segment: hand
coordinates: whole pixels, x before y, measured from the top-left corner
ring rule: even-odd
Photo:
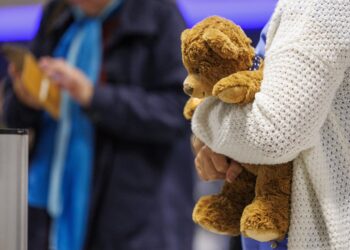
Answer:
[[[195,166],[198,174],[202,179],[207,181],[210,180],[217,180],[224,179],[229,182],[233,182],[239,175],[242,171],[240,164],[233,160],[228,158],[224,155],[213,152],[210,148],[193,135],[191,139],[194,153],[196,157],[195,160]]]
[[[41,104],[31,96],[25,87],[21,80],[21,78],[20,74],[16,68],[14,64],[9,64],[8,71],[8,73],[11,78],[13,86],[14,92],[19,101],[29,107],[37,110],[41,109]]]
[[[90,105],[93,94],[94,89],[92,83],[83,72],[76,68],[71,66],[65,61],[61,59],[55,59],[48,57],[43,57],[39,63],[40,67],[52,82],[56,84],[61,88],[67,91],[75,101],[77,101],[80,105],[85,107]]]

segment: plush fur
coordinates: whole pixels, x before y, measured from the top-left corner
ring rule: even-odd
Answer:
[[[194,111],[198,104],[207,96],[215,96],[227,103],[242,105],[253,101],[255,95],[259,90],[263,75],[263,63],[259,69],[254,71],[250,71],[255,53],[251,45],[251,41],[240,28],[232,22],[223,18],[214,16],[206,19],[196,25],[192,28],[184,31],[181,38],[183,62],[189,76],[184,80],[184,91],[191,96],[184,109],[184,114],[187,119],[191,119]],[[197,203],[193,212],[193,220],[206,229],[216,233],[236,236],[241,233],[246,236],[261,241],[266,241],[283,239],[289,228],[289,213],[292,172],[291,162],[275,166],[254,165],[242,164],[244,170],[232,184],[226,182],[219,194],[202,197]]]

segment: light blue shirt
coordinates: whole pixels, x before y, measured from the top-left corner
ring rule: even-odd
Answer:
[[[265,26],[261,32],[260,37],[260,39],[255,49],[255,51],[256,55],[261,57],[262,58],[266,57],[265,56],[265,52],[266,38],[267,31],[269,26],[269,21]]]

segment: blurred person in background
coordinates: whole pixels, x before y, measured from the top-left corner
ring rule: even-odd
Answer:
[[[186,74],[182,66],[180,47],[180,33],[186,26],[174,2],[165,0],[78,0],[60,1],[50,1],[44,11],[39,31],[32,45],[32,51],[40,60],[40,66],[49,78],[62,89],[60,118],[57,122],[47,113],[26,92],[21,83],[17,69],[10,64],[4,106],[4,117],[8,127],[31,128],[35,131],[35,143],[31,154],[29,174],[29,250],[44,250],[48,249],[69,250],[190,250],[192,245],[193,166],[186,123],[181,114],[186,98],[182,91],[182,82]]]

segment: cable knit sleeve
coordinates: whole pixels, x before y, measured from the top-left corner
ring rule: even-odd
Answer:
[[[312,147],[319,137],[319,131],[323,124],[331,107],[336,92],[344,77],[345,70],[349,66],[350,32],[350,4],[348,0],[320,0],[300,1],[288,0],[289,8],[282,10],[280,16],[272,18],[268,40],[268,45],[265,63],[264,78],[260,92],[256,95],[255,100],[251,105],[241,106],[225,104],[212,97],[202,103],[196,111],[192,120],[192,129],[195,135],[215,151],[226,155],[240,162],[255,164],[278,164],[292,160],[302,151]],[[302,18],[295,12],[301,13]]]

